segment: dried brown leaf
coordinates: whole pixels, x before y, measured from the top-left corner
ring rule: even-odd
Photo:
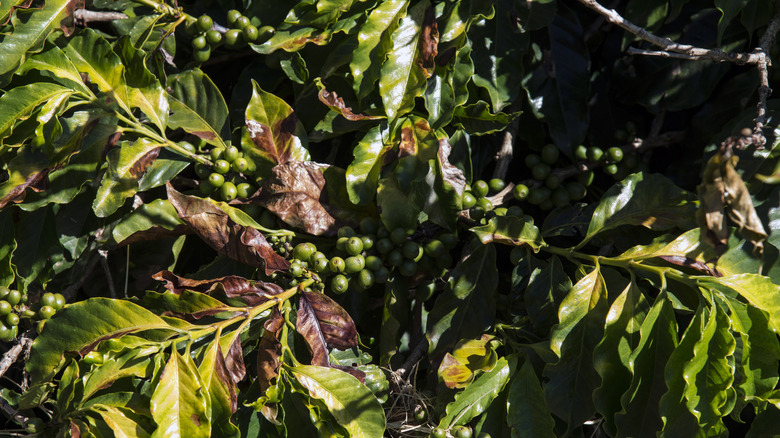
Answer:
[[[217,350],[215,366],[215,371],[219,379],[228,390],[230,399],[231,413],[235,413],[237,409],[237,401],[236,382],[230,370],[230,365],[226,360],[222,353],[221,347],[217,344]]]
[[[326,207],[327,190],[325,190],[326,180],[322,172],[322,165],[311,162],[291,162],[276,166],[272,170],[272,176],[265,179],[257,195],[257,201],[275,214],[286,223],[314,235],[334,234],[337,228],[336,221]]]
[[[687,257],[681,256],[660,256],[658,257],[670,263],[680,266],[689,268],[694,269],[707,275],[718,277],[721,277],[722,275],[718,270],[710,267],[704,263]]]
[[[282,351],[282,346],[278,339],[281,329],[284,324],[284,319],[277,309],[274,309],[272,314],[264,324],[265,330],[258,346],[257,363],[258,383],[263,394],[272,385],[273,381],[278,375],[278,370],[281,363],[280,359]]]
[[[441,172],[444,183],[447,184],[453,188],[460,197],[463,193],[465,191],[466,181],[465,175],[461,169],[451,164],[448,159],[451,153],[451,147],[447,138],[443,138],[439,140],[438,158],[441,165]]]
[[[49,183],[47,174],[56,169],[46,168],[28,175],[23,183],[18,185],[11,190],[7,195],[0,199],[0,209],[5,208],[10,203],[18,203],[23,202],[26,195],[26,189],[30,189],[35,192],[41,192],[47,190]]]
[[[233,384],[238,384],[246,375],[246,369],[243,358],[243,349],[242,349],[240,337],[236,337],[229,349],[227,354],[224,359],[226,368],[227,371]]]
[[[185,195],[177,191],[168,182],[167,187],[169,200],[176,210],[181,220],[187,224],[198,236],[219,253],[233,259],[251,266],[264,269],[267,276],[276,271],[286,271],[289,267],[289,262],[275,252],[270,244],[261,232],[253,228],[240,225],[235,222],[222,210],[210,202],[198,197]]]
[[[290,144],[298,141],[295,135],[296,126],[298,122],[297,116],[292,112],[272,127],[270,127],[258,121],[249,119],[245,122],[248,134],[255,145],[264,155],[277,164],[284,164],[291,160],[294,150]]]
[[[228,298],[239,297],[250,306],[256,306],[265,302],[284,291],[281,287],[273,283],[254,281],[238,276],[229,276],[205,280],[197,280],[181,277],[165,269],[151,276],[156,280],[165,282],[165,288],[178,295],[185,289],[208,294],[218,291],[223,292]]]
[[[356,114],[353,112],[351,107],[347,106],[343,99],[334,91],[328,91],[323,86],[318,95],[320,101],[333,110],[341,115],[348,120],[352,121],[369,120],[374,120],[384,118],[379,116],[370,116],[363,114]]]
[[[433,6],[429,7],[425,13],[421,31],[422,36],[420,42],[420,57],[418,60],[419,65],[427,77],[432,77],[435,67],[435,59],[438,53],[439,34]]]

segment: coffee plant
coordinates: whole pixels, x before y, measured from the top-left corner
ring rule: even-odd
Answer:
[[[0,432],[3,436],[110,437],[410,437],[489,438],[607,436],[775,436],[780,425],[780,149],[778,100],[771,98],[780,7],[761,0],[616,0],[606,9],[594,0],[308,0],[302,1],[10,0],[0,3]]]

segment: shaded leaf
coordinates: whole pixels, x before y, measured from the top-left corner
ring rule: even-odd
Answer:
[[[151,396],[150,405],[151,414],[158,427],[151,437],[211,437],[211,419],[209,415],[209,402],[202,378],[189,355],[181,355],[174,348],[160,376],[160,380]]]
[[[435,360],[440,357],[461,339],[477,338],[494,324],[496,301],[495,295],[498,282],[496,263],[496,249],[492,244],[481,245],[466,259],[457,265],[452,271],[448,286],[436,300],[428,317],[426,335],[429,342],[429,355]]]
[[[287,368],[298,382],[306,388],[310,396],[322,401],[327,406],[328,411],[347,432],[349,437],[364,438],[381,438],[384,434],[386,422],[383,410],[377,399],[370,390],[357,379],[349,374],[336,369],[313,366],[303,365]]]
[[[517,246],[526,245],[536,252],[546,246],[537,227],[531,223],[523,220],[522,218],[514,216],[497,216],[490,219],[488,224],[471,229],[483,243],[495,242]]]
[[[167,322],[145,309],[131,302],[98,297],[70,304],[56,314],[54,318],[47,322],[42,333],[33,343],[30,359],[26,368],[34,384],[47,381],[54,376],[65,353],[88,350],[102,340],[118,337],[126,334],[155,329],[174,329]]]
[[[289,265],[287,261],[275,252],[262,233],[256,229],[238,224],[224,211],[210,202],[197,197],[180,194],[169,183],[167,187],[168,199],[177,211],[181,220],[191,227],[195,233],[211,247],[219,253],[250,266],[264,269],[267,275],[279,270],[286,271]]]
[[[553,430],[555,423],[545,400],[542,386],[530,362],[526,359],[523,364],[512,379],[507,394],[507,422],[512,432],[512,438],[528,438],[555,437]]]
[[[117,245],[129,244],[141,241],[177,236],[187,232],[183,222],[179,219],[175,209],[168,200],[158,199],[142,205],[121,219],[112,230],[112,236]]]
[[[11,203],[18,203],[23,202],[26,196],[26,191],[28,188],[36,192],[40,192],[46,190],[49,184],[48,175],[53,169],[48,166],[50,165],[48,157],[39,151],[28,148],[23,148],[14,158],[9,161],[8,166],[9,179],[3,182],[0,186],[0,209]]]
[[[541,334],[547,334],[558,321],[558,309],[561,302],[571,289],[572,285],[571,280],[564,270],[562,263],[558,257],[553,256],[547,265],[540,269],[534,269],[528,278],[528,282],[522,296],[529,316],[536,333]]]
[[[408,297],[409,283],[408,277],[398,275],[393,277],[390,281],[386,283],[385,290],[380,333],[379,348],[380,355],[379,360],[379,364],[383,366],[388,366],[393,356],[397,353],[399,341],[402,331],[401,329],[408,324],[410,310]]]
[[[693,228],[692,219],[695,215],[695,205],[692,195],[672,184],[669,180],[662,176],[654,174],[645,175],[641,173],[635,173],[613,186],[605,193],[593,214],[585,239],[577,247],[581,247],[597,234],[622,225],[640,225],[653,230],[665,230],[675,227],[686,229]]]
[[[464,129],[472,135],[482,135],[494,133],[506,129],[510,122],[520,116],[521,112],[515,112],[508,114],[502,112],[490,113],[487,102],[479,101],[473,104],[457,106],[453,112],[453,122],[454,126]]]

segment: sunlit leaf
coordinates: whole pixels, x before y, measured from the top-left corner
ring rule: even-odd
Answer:
[[[224,147],[230,144],[230,125],[228,119],[228,108],[220,91],[207,75],[198,69],[193,69],[168,77],[168,84],[172,89],[172,94],[169,98],[172,113],[168,121],[168,126],[173,129],[181,128],[188,133],[196,136],[214,145]]]
[[[380,172],[386,153],[392,150],[392,146],[384,144],[389,138],[389,133],[386,125],[377,125],[368,131],[353,149],[354,160],[346,169],[347,190],[351,201],[356,204],[368,204],[376,194]]]
[[[128,198],[133,196],[138,191],[138,182],[159,154],[161,145],[146,138],[141,138],[134,142],[122,142],[108,154],[108,168],[102,179],[101,184],[93,204],[93,209],[98,217],[105,217],[110,215],[123,205]]]
[[[204,387],[204,383],[192,359],[187,355],[183,356],[174,348],[160,376],[160,380],[151,397],[150,404],[151,413],[158,427],[151,437],[211,437],[212,424],[208,408],[210,401]]]
[[[461,424],[466,424],[485,410],[504,388],[516,368],[516,357],[510,355],[510,359],[501,357],[492,370],[483,374],[461,392],[456,395],[454,401],[446,406],[446,415],[440,419],[439,428],[448,429],[453,426]]]

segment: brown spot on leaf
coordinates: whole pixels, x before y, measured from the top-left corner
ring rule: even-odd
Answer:
[[[273,384],[273,380],[278,376],[278,369],[280,365],[280,359],[282,350],[282,346],[278,339],[281,329],[284,324],[284,319],[277,309],[275,309],[264,325],[265,330],[258,346],[257,363],[258,383],[263,394]]]
[[[191,418],[192,422],[197,426],[200,426],[201,424],[199,415],[195,414],[192,414],[190,418]]]
[[[660,256],[658,257],[670,263],[675,265],[689,268],[694,269],[704,274],[716,277],[720,277],[723,275],[716,269],[710,268],[709,266],[701,262],[687,257],[681,256]]]
[[[248,133],[252,141],[262,154],[270,160],[277,164],[284,164],[291,160],[292,155],[295,145],[300,142],[295,133],[298,121],[297,116],[293,113],[291,113],[284,118],[276,122],[272,128],[255,120],[247,119],[245,123]]]
[[[383,117],[374,116],[370,116],[362,114],[356,114],[353,112],[351,107],[347,106],[343,99],[334,91],[329,91],[323,88],[319,93],[318,96],[321,102],[341,115],[348,120],[353,121],[381,119]]]
[[[0,199],[0,210],[10,203],[18,203],[23,202],[26,195],[25,191],[29,188],[35,192],[41,192],[47,190],[49,183],[47,174],[56,169],[46,168],[31,174],[25,179],[24,183],[18,185],[11,190],[7,195]]]
[[[206,280],[197,280],[181,277],[165,269],[151,276],[156,280],[165,282],[165,288],[176,294],[181,294],[185,289],[207,294],[211,294],[215,291],[222,291],[228,298],[239,297],[250,306],[256,306],[272,299],[277,295],[285,292],[281,287],[273,283],[249,280],[235,275]]]
[[[217,343],[217,351],[214,371],[219,379],[228,391],[230,400],[231,413],[235,413],[237,409],[237,401],[236,382],[231,371],[230,361],[223,357],[221,347]],[[240,365],[243,367],[243,360]],[[227,357],[230,358],[230,352]]]
[[[404,125],[401,130],[401,140],[399,144],[399,158],[409,155],[416,155],[418,146],[417,143],[413,127],[405,124]]]
[[[131,166],[128,172],[131,177],[137,179],[141,177],[145,174],[147,169],[152,165],[157,158],[160,152],[161,148],[158,147],[152,150],[145,154]]]
[[[235,222],[222,210],[210,202],[199,197],[184,195],[176,191],[168,182],[166,186],[169,200],[176,210],[179,217],[185,223],[205,242],[219,253],[233,259],[251,266],[264,269],[267,276],[276,271],[286,271],[289,266],[289,262],[275,252],[262,233],[256,229],[240,225]]]
[[[438,52],[439,34],[433,6],[426,10],[422,26],[420,45],[420,57],[417,62],[427,77],[432,77],[435,67],[435,59]]]
[[[272,176],[266,179],[257,194],[257,201],[271,211],[289,225],[302,229],[313,235],[332,234],[336,233],[336,221],[327,208],[325,185],[326,181],[321,169],[322,165],[311,162],[291,162],[276,166],[272,169]]]
[[[231,345],[225,360],[226,370],[231,379],[234,384],[238,384],[246,375],[246,370],[243,358],[243,350],[241,346],[240,337],[237,337]]]

